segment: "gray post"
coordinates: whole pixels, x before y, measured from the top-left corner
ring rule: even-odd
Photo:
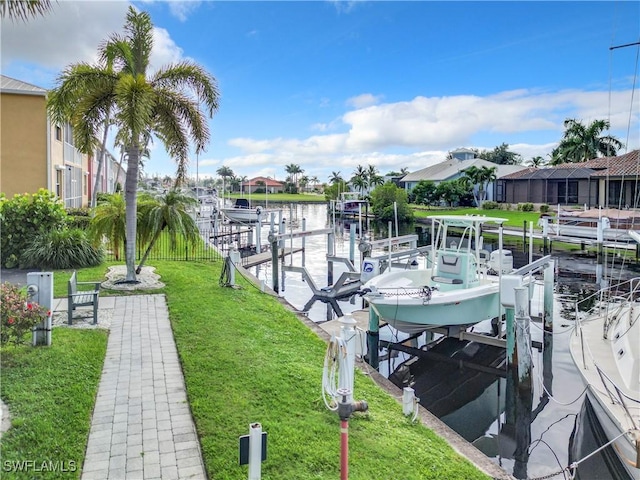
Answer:
[[[258,221],[256,225],[256,253],[258,254],[262,252],[261,239],[261,222],[262,224],[261,214],[259,214],[258,217]]]
[[[379,317],[371,306],[369,306],[369,328],[367,332],[367,345],[368,363],[377,370],[379,366]]]
[[[555,268],[553,259],[548,264],[544,271],[543,320],[543,378],[543,384],[549,395],[552,393],[553,375],[552,367],[553,345],[553,301]]]
[[[274,234],[272,229],[272,232],[269,236],[269,240],[271,245],[272,261],[272,288],[277,294],[279,291],[278,268],[279,270],[278,259],[278,243],[277,238]]]
[[[304,268],[306,261],[306,254],[305,256],[306,250],[306,237],[303,236],[301,240],[302,248],[302,265]],[[306,231],[306,218],[303,218],[301,224],[302,231]]]
[[[43,321],[35,326],[32,331],[32,346],[40,345],[47,346],[51,345],[52,312],[53,306],[53,272],[31,272],[27,274],[27,290],[30,300],[45,308],[49,313],[43,320]]]
[[[515,346],[515,333],[514,308],[510,307],[505,307],[505,323],[506,345],[506,353],[507,371],[506,386],[505,409],[505,422],[509,425],[514,426],[516,421],[515,408],[515,393],[517,382],[517,352]]]
[[[531,415],[533,399],[532,378],[531,379],[532,365],[529,306],[529,293],[527,287],[517,287],[515,294],[516,340],[518,379],[516,402],[516,422],[515,426],[516,440],[516,449],[514,455],[514,477],[519,478],[527,478],[527,466],[531,441]]]
[[[351,228],[350,231],[349,255],[349,260],[353,263],[354,263],[355,253],[355,229]]]
[[[327,256],[331,257],[335,256],[334,239],[334,233],[327,233]],[[328,286],[334,285],[333,278],[334,274],[333,269],[333,261],[328,261],[327,267],[327,278]]]

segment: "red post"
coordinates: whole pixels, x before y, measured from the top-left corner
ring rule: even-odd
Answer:
[[[340,461],[341,473],[340,480],[348,480],[348,420],[341,420],[341,457]]]

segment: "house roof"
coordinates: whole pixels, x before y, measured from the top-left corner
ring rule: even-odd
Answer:
[[[515,171],[519,171],[527,168],[520,165],[500,165],[478,158],[466,160],[459,160],[454,158],[408,174],[401,179],[402,182],[417,182],[423,180],[442,181],[451,179],[462,174],[463,170],[473,167],[479,168],[486,167],[491,168],[496,167],[496,175],[498,179]]]
[[[266,186],[279,187],[283,186],[283,183],[273,179],[266,177],[259,176],[248,180],[248,181],[242,183],[243,186]],[[263,181],[264,185],[257,183]]]
[[[31,95],[39,95],[44,96],[47,94],[47,90],[37,86],[9,77],[0,74],[0,91],[3,93],[24,94]]]
[[[568,163],[539,169],[531,168],[510,174],[499,178],[510,180],[535,180],[550,179],[611,177],[632,176],[640,175],[640,150],[635,150],[628,153],[614,157],[605,157],[593,159],[586,162],[578,163]]]

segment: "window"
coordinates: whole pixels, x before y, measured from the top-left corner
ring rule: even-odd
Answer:
[[[56,170],[56,179],[55,192],[58,198],[62,199],[62,191],[63,171],[61,170]]]
[[[62,130],[60,126],[56,125],[55,128],[55,139],[58,141],[62,141]]]

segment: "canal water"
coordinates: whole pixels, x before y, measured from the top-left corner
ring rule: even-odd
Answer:
[[[445,367],[431,360],[416,360],[403,353],[381,351],[380,371],[398,384],[410,377],[416,384],[416,393],[419,397],[418,386],[426,379],[433,382],[434,372],[448,372],[442,384],[421,398],[421,403],[467,440],[517,478],[570,478],[565,468],[570,464],[569,450],[576,420],[583,405],[585,387],[569,353],[568,345],[573,326],[573,302],[598,290],[595,260],[579,254],[555,253],[557,280],[554,298],[554,327],[550,368],[543,368],[543,351],[533,348],[533,408],[530,427],[531,437],[527,456],[516,455],[515,433],[505,418],[505,380],[485,373],[470,374],[465,369]],[[324,322],[363,308],[362,298],[356,295],[327,302],[314,297],[310,288],[299,273],[280,273],[280,293],[290,304],[316,322]],[[327,234],[305,236],[305,250],[286,257],[284,263],[296,266],[305,265],[317,286],[327,286]],[[281,206],[287,232],[298,230],[304,221],[307,230],[320,230],[331,226],[326,205],[300,204]],[[335,256],[349,258],[351,254],[350,237],[352,228],[373,239],[387,238],[386,228],[377,231],[365,221],[354,219],[338,224],[335,246]],[[595,456],[588,469],[578,469],[579,476],[585,480],[616,478],[616,473],[608,470],[605,460]],[[504,247],[513,252],[515,268],[528,263],[529,255],[523,251],[523,238],[505,236]],[[476,344],[444,345],[455,355],[489,355]],[[609,270],[605,267],[604,276],[627,278],[640,275],[632,270],[612,266]],[[270,285],[272,278],[271,264],[253,268],[252,273]],[[530,329],[533,342],[544,343],[541,323],[532,320]],[[402,335],[387,327],[380,330],[381,340],[402,341]],[[348,267],[335,262],[333,279],[337,279]],[[300,248],[302,240],[286,240],[286,247]],[[268,226],[262,229],[262,244],[267,246]],[[415,227],[405,227],[398,234],[416,233]],[[355,248],[355,263],[358,270],[360,252]],[[483,331],[491,326],[479,324],[474,331]],[[534,259],[542,257],[541,252],[534,252]],[[541,304],[542,290],[541,286],[537,295]]]

